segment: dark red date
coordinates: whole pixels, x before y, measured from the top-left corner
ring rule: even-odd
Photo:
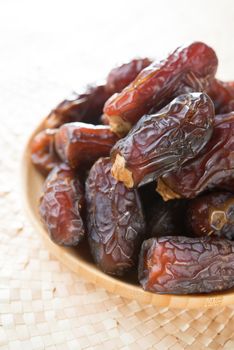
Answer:
[[[92,86],[88,86],[86,91],[80,94],[74,92],[71,97],[63,101],[54,109],[51,112],[46,119],[44,125],[45,128],[57,128],[66,123],[73,122],[83,122],[95,124],[99,124],[105,102],[113,93],[121,91],[126,86],[134,79],[140,71],[151,63],[150,59],[145,58],[143,59],[137,59],[133,60],[128,63],[115,68],[108,74],[106,85]]]
[[[65,123],[82,121],[88,123],[98,124],[103,108],[105,101],[110,97],[110,93],[106,89],[104,85],[98,86],[89,86],[85,92],[80,94],[74,92],[71,97],[67,99],[62,102],[54,109],[51,112],[46,119],[44,123],[44,128],[57,128]]]
[[[90,166],[99,158],[105,156],[109,156],[111,149],[118,139],[118,137],[111,131],[109,126],[94,125],[90,124],[75,122],[77,123],[67,123],[60,127],[56,136],[56,149],[61,158],[64,162],[68,163],[70,167],[75,168],[86,165]]]
[[[143,243],[140,255],[139,266],[139,279],[140,283],[145,290],[158,293],[186,294],[199,293],[205,293],[226,290],[234,286],[234,243],[228,240],[208,237],[192,238],[180,236],[176,237],[170,236],[150,239]]]
[[[33,139],[31,145],[31,156],[32,162],[35,166],[43,175],[47,175],[53,168],[61,162],[56,152],[55,147],[55,136],[57,132],[57,129],[47,129],[38,133]]]
[[[161,61],[156,61],[141,71],[133,82],[126,87],[123,91],[118,94],[113,95],[105,104],[104,108],[104,112],[109,119],[112,130],[118,134],[125,135],[129,130],[142,116],[150,111],[152,107],[157,110],[163,107],[175,97],[183,93],[194,91],[202,91],[207,89],[216,72],[218,61],[215,52],[205,44],[200,42],[195,42],[187,46],[178,48],[165,59]]]
[[[134,266],[137,260],[141,242],[144,240],[145,223],[141,204],[137,190],[129,190],[123,184],[116,181],[111,175],[111,163],[109,158],[100,158],[93,166],[90,171],[86,184],[86,198],[88,215],[87,219],[88,231],[88,239],[92,255],[96,263],[104,272],[114,275],[122,275]]]
[[[158,181],[157,191],[161,194],[164,200],[167,200],[177,198],[194,198],[202,192],[211,189],[224,189],[232,192],[234,187],[234,113],[224,115],[215,116],[215,124],[211,140],[207,144],[199,155],[194,159],[190,161],[176,171],[171,172],[162,176]]]
[[[63,164],[53,169],[47,178],[44,185],[43,192],[40,202],[40,214],[50,237],[56,244],[67,246],[75,246],[83,239],[85,232],[83,221],[85,200],[84,195],[84,190],[80,182],[76,173],[67,166]]]
[[[129,62],[117,67],[113,69],[112,69],[107,78],[106,88],[109,93],[112,94],[122,91],[127,85],[131,83],[142,70],[143,69],[151,64],[152,62],[151,60],[147,58],[142,58],[144,59],[134,59]]]
[[[119,140],[113,148],[111,152],[111,158],[113,162],[112,173],[115,178],[119,181],[123,181],[126,186],[130,188],[142,185],[152,181],[164,174],[181,166],[190,159],[194,158],[203,148],[209,140],[212,134],[214,114],[214,107],[212,101],[206,94],[200,93],[190,93],[176,98],[168,105],[156,114],[148,115],[142,117],[125,138]]]
[[[230,239],[234,239],[234,195],[230,193],[226,192],[214,192],[194,199],[189,201],[188,205],[187,216],[187,223],[188,229],[192,232],[197,236],[201,236],[210,235]]]
[[[232,82],[223,82],[219,80],[215,79],[214,79],[212,83],[211,83],[207,93],[212,99],[214,103],[216,113],[226,113],[234,111],[234,83]]]

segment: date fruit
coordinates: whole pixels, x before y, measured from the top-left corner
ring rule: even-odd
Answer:
[[[111,158],[113,163],[112,174],[118,181],[122,181],[128,188],[139,186],[153,181],[162,175],[179,167],[189,160],[195,157],[203,148],[209,140],[211,136],[213,127],[214,111],[213,101],[204,93],[191,93],[177,97],[169,104],[157,113],[142,117],[125,138],[119,140],[113,148],[111,152]]]
[[[194,198],[204,191],[214,189],[220,189],[227,190],[232,192],[234,187],[234,113],[223,115],[215,116],[215,123],[212,137],[201,153],[194,159],[188,162],[183,166],[177,170],[164,175],[158,179],[157,191],[159,192],[165,201],[168,200],[178,198]]]
[[[194,91],[206,91],[216,72],[218,61],[215,52],[208,46],[201,42],[195,42],[187,46],[178,48],[165,59],[161,61],[156,61],[141,71],[133,81],[121,92],[112,96],[106,102],[104,108],[104,112],[109,119],[112,130],[118,134],[125,135],[131,128],[142,116],[150,111],[152,107],[157,110],[161,109],[175,97],[181,94]]]
[[[110,97],[110,93],[106,89],[104,85],[98,86],[89,86],[85,92],[81,94],[73,93],[71,97],[63,101],[54,109],[51,112],[46,119],[44,123],[44,128],[57,128],[65,123],[82,121],[88,123],[98,124],[103,108],[105,101]]]
[[[220,113],[226,113],[234,111],[234,83],[232,82],[223,82],[219,80],[215,79],[214,79],[210,85],[210,87],[208,90],[207,94],[211,97],[213,101],[215,106],[215,110],[217,114]]]
[[[234,239],[234,195],[228,192],[214,192],[194,199],[189,201],[188,205],[187,214],[187,225],[190,231],[191,231],[197,236],[201,236],[210,235],[222,238]]]
[[[91,166],[99,157],[109,156],[110,151],[114,144],[118,141],[118,137],[111,131],[109,126],[95,125],[77,122],[72,123],[67,123],[60,127],[56,136],[56,149],[59,155],[64,162],[68,163],[70,167],[75,168],[79,167],[81,165],[86,165]]]
[[[167,237],[153,238],[145,241],[142,245],[139,261],[139,280],[144,290],[152,292],[161,293],[181,294],[204,293],[226,290],[234,286],[234,242],[223,239],[207,237],[192,238],[180,236],[175,237],[169,236]]]
[[[56,152],[55,147],[55,136],[57,132],[57,129],[47,129],[38,133],[33,139],[31,145],[31,158],[32,162],[35,166],[43,175],[47,175],[51,170],[61,162]]]
[[[75,171],[70,169],[67,165],[63,164],[54,168],[47,178],[44,185],[43,192],[40,202],[40,213],[51,239],[57,244],[67,246],[75,246],[83,239],[85,232],[83,220],[84,214],[85,199],[83,186],[81,184]]]
[[[115,68],[108,74],[106,85],[88,86],[86,91],[80,94],[74,92],[69,98],[63,101],[54,109],[51,112],[46,119],[44,125],[45,128],[57,128],[66,123],[73,122],[83,122],[95,124],[99,124],[103,109],[104,104],[111,95],[122,90],[126,86],[134,79],[140,71],[151,63],[150,59],[145,58],[143,59],[137,59],[133,60],[128,63]]]
[[[142,70],[143,69],[151,64],[152,62],[151,60],[147,58],[142,58],[144,59],[134,59],[131,61],[115,68],[111,70],[107,78],[106,88],[108,92],[110,92],[111,95],[117,92],[119,92],[123,90],[127,85],[131,83]]]
[[[136,264],[141,244],[144,238],[145,224],[141,203],[137,190],[129,190],[123,184],[116,181],[111,175],[111,163],[109,158],[100,158],[92,167],[86,182],[86,198],[88,217],[87,215],[88,235],[88,239],[92,255],[97,265],[105,272],[112,275],[122,275],[132,268]]]

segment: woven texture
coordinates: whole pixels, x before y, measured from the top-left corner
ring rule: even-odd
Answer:
[[[159,350],[202,349],[234,349],[233,325],[234,321],[234,307],[190,311],[157,308],[150,305],[141,305],[132,300],[127,300],[117,295],[111,294],[73,274],[50,255],[24,214],[21,201],[20,168],[23,149],[28,137],[43,116],[72,88],[102,77],[115,62],[135,55],[156,52],[152,45],[155,37],[153,26],[161,17],[155,22],[155,11],[147,11],[142,14],[140,6],[131,14],[137,18],[142,17],[141,26],[129,27],[129,17],[124,15],[125,1],[118,10],[118,25],[109,25],[108,16],[97,17],[95,10],[89,21],[96,20],[97,30],[97,44],[103,50],[96,50],[93,41],[94,29],[86,24],[86,17],[74,15],[70,9],[63,21],[64,8],[60,8],[52,31],[41,31],[41,8],[33,8],[37,4],[29,1],[16,2],[8,1],[5,6],[9,6],[9,14],[13,16],[12,29],[8,23],[8,17],[0,9],[0,26],[1,30],[0,47],[1,56],[0,65],[0,236],[0,349],[20,350],[43,349],[53,350],[82,349],[130,349],[134,350],[155,349]],[[221,32],[216,27],[217,35],[213,35],[212,27],[204,22],[207,29],[205,40],[211,40],[216,45],[215,38],[220,37],[217,47],[226,64],[229,63],[230,70],[221,68],[226,78],[233,67],[231,58],[227,54],[230,45],[226,45],[227,50],[222,53],[222,41],[232,37],[233,30]],[[180,41],[188,40],[184,35],[189,31],[179,28],[159,40],[160,51],[165,52],[178,40],[175,36],[180,32]],[[19,19],[29,9],[36,17],[19,24]],[[233,10],[229,10],[224,17],[226,26],[232,23]],[[144,24],[148,27],[145,33],[149,33],[148,43],[140,31]],[[48,14],[44,17],[43,28],[47,28],[52,16]],[[67,31],[67,27],[76,20],[77,32]],[[175,4],[170,16],[182,17]],[[116,43],[109,51],[109,42],[112,37],[117,37]],[[87,45],[83,39],[82,27],[86,29],[85,38],[93,45]],[[200,26],[191,25],[197,35]],[[220,14],[213,13],[215,24]],[[35,27],[31,32],[27,28],[28,24]],[[208,1],[207,10],[213,3]],[[106,24],[100,28],[101,20]],[[205,4],[201,1],[198,9]],[[193,21],[193,16],[189,16],[189,21]],[[95,52],[95,65],[92,61]],[[223,6],[229,8],[224,0]],[[60,33],[53,32],[56,27]],[[44,9],[48,10],[46,1]],[[197,37],[202,38],[200,32]]]

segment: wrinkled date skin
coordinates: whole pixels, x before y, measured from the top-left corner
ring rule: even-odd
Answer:
[[[40,132],[36,135],[32,141],[31,146],[31,158],[32,162],[42,175],[47,176],[50,171],[61,162],[56,152],[55,147],[55,136],[57,132],[57,129],[47,129]]]
[[[213,101],[215,106],[215,110],[217,114],[220,113],[226,113],[234,111],[234,82],[223,82],[216,79],[214,79],[210,85],[210,87],[207,92],[207,93],[211,98]]]
[[[113,164],[112,171],[113,176],[118,180],[123,182],[128,188],[139,186],[151,182],[160,176],[179,167],[189,160],[195,157],[203,148],[209,140],[211,136],[213,127],[214,111],[213,103],[207,94],[199,93],[190,93],[178,97],[156,114],[148,115],[142,117],[125,138],[119,140],[113,148],[111,152],[111,156]]]
[[[159,197],[153,206],[152,206],[148,215],[147,224],[147,232],[150,237],[155,237],[177,235],[182,235],[186,236],[190,234],[186,227],[185,219],[186,215],[187,203],[189,201],[183,200],[176,200],[165,202]]]
[[[90,171],[86,184],[86,191],[88,236],[89,243],[94,260],[101,269],[108,274],[121,276],[133,267],[137,261],[140,245],[144,239],[145,223],[140,200],[137,190],[129,190],[123,184],[116,181],[111,175],[111,163],[109,158],[100,158],[93,166]]]
[[[230,239],[234,239],[234,195],[230,193],[226,192],[214,192],[194,199],[189,201],[188,205],[187,214],[187,225],[190,231],[191,231],[197,236],[201,236],[210,235]]]
[[[65,123],[82,121],[88,123],[98,124],[103,108],[105,101],[109,98],[111,94],[107,91],[104,85],[98,86],[89,86],[85,92],[81,94],[73,93],[71,97],[67,99],[62,102],[53,110],[51,112],[44,122],[44,128],[57,128]]]
[[[207,144],[199,155],[194,159],[190,161],[176,171],[171,172],[162,176],[158,181],[157,190],[161,195],[165,201],[170,199],[181,198],[194,198],[202,192],[213,188],[227,190],[232,192],[234,187],[234,113],[216,116],[214,128],[211,140]]]
[[[114,144],[118,141],[118,137],[111,131],[109,126],[98,126],[90,124],[75,122],[77,123],[67,123],[60,127],[56,136],[56,149],[59,155],[64,162],[68,163],[70,167],[75,168],[79,167],[81,165],[86,165],[91,166],[99,157],[109,156],[110,151]]]
[[[208,237],[192,238],[180,236],[175,237],[170,236],[150,239],[144,242],[142,246],[139,263],[139,279],[140,283],[145,290],[158,293],[186,294],[199,293],[207,293],[217,291],[226,290],[234,286],[234,243],[228,240]]]
[[[107,78],[106,88],[108,92],[110,92],[111,95],[117,92],[119,92],[123,90],[126,86],[132,82],[141,71],[152,63],[151,59],[145,58],[141,58],[143,59],[134,59],[131,61],[113,69],[112,69]]]
[[[142,116],[150,111],[153,106],[155,111],[163,107],[175,97],[181,94],[194,91],[206,91],[216,72],[218,62],[216,54],[210,47],[203,43],[199,42],[195,42],[187,46],[178,48],[165,59],[158,62],[154,62],[140,72],[134,81],[130,84],[121,92],[112,96],[105,104],[104,108],[104,112],[109,119],[110,124],[113,131],[121,135],[125,135],[129,130]]]
[[[67,246],[76,246],[83,239],[85,232],[83,221],[85,201],[84,194],[84,190],[78,178],[76,173],[63,163],[61,165],[53,169],[46,180],[44,185],[43,194],[40,201],[40,215],[44,222],[51,239],[57,244]]]

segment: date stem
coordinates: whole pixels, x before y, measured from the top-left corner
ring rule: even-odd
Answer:
[[[131,188],[134,186],[134,180],[133,182],[132,172],[128,170],[125,166],[126,161],[125,160],[121,155],[117,154],[113,165],[111,171],[112,176],[117,180],[123,182],[126,187]]]
[[[174,199],[179,199],[182,197],[177,193],[175,192],[167,186],[161,178],[159,178],[157,184],[156,190],[162,197],[164,201],[166,201]]]

